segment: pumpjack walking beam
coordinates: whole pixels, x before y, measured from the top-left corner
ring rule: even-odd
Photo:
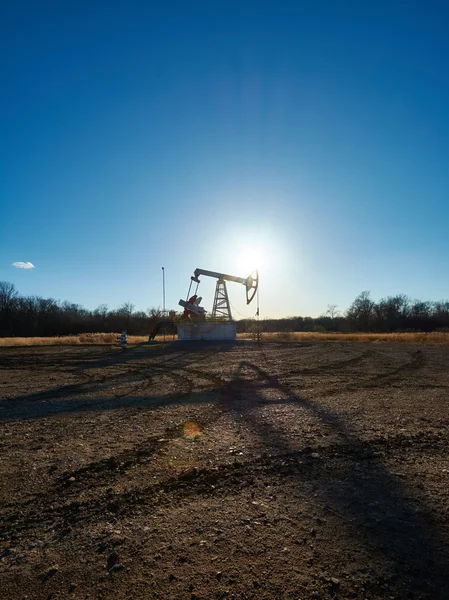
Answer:
[[[254,270],[248,277],[244,278],[231,275],[197,268],[194,272],[194,276],[190,278],[195,282],[200,283],[199,276],[203,275],[215,278],[219,280],[235,282],[245,285],[246,291],[247,304],[250,304],[257,292],[259,280],[258,269]]]

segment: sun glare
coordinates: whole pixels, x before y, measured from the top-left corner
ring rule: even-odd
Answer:
[[[240,253],[238,254],[236,262],[237,262],[239,269],[242,273],[242,275],[247,275],[255,269],[263,269],[266,261],[263,253],[260,248],[251,247],[247,247],[242,249]]]
[[[256,268],[260,273],[265,278],[272,269],[279,254],[279,245],[275,243],[275,238],[269,229],[262,230],[260,225],[253,232],[240,226],[232,228],[229,226],[224,233],[224,242],[220,248],[220,255],[217,251],[217,264],[221,263],[225,272],[242,277],[248,277]]]

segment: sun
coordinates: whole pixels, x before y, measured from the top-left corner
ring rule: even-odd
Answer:
[[[236,262],[238,265],[239,271],[244,274],[248,274],[255,269],[262,270],[266,262],[264,254],[261,248],[255,247],[243,247],[237,254],[236,258]]]
[[[277,254],[277,250],[278,246],[274,243],[275,239],[270,230],[262,230],[259,226],[255,232],[251,232],[250,228],[239,227],[234,229],[228,228],[223,237],[223,242],[220,248],[219,260],[223,265],[225,272],[242,277],[247,277],[256,269],[264,275],[273,269],[274,258]]]

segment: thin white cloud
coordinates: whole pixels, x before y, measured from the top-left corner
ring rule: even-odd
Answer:
[[[30,262],[24,262],[18,261],[20,262],[16,262],[12,263],[12,266],[23,269],[31,269],[35,268],[33,264]]]

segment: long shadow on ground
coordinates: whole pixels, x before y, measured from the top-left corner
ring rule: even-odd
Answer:
[[[173,402],[180,398],[184,398],[191,390],[192,382],[189,378],[175,372],[191,365],[213,360],[214,356],[233,349],[238,343],[229,342],[221,343],[196,342],[191,344],[176,343],[164,346],[130,350],[122,353],[113,352],[105,357],[88,362],[74,358],[68,372],[86,375],[86,380],[79,383],[53,387],[30,394],[22,395],[0,401],[0,422],[21,419],[30,420],[49,417],[63,413],[85,412],[111,410],[136,407],[148,407]],[[151,385],[153,376],[167,375],[183,386],[186,391],[171,394],[157,398],[142,394],[142,389]],[[128,382],[133,378],[137,380],[128,391],[114,393],[110,388]],[[124,371],[108,375],[107,367],[125,367]],[[91,377],[89,373],[98,369],[105,369],[104,374],[99,377]],[[99,398],[91,398],[90,394],[102,394]],[[57,358],[54,363],[57,369]]]
[[[414,496],[404,483],[390,473],[379,454],[377,445],[361,439],[341,417],[303,397],[299,397],[286,385],[257,365],[242,361],[227,391],[228,396],[232,398],[234,409],[264,443],[268,449],[289,458],[282,468],[287,477],[297,478],[299,483],[303,480],[302,466],[298,469],[297,454],[293,450],[286,436],[266,419],[261,420],[254,408],[267,400],[259,393],[263,390],[262,379],[269,388],[277,390],[282,397],[277,403],[293,402],[302,407],[338,434],[340,442],[328,452],[324,451],[323,460],[330,460],[329,468],[318,469],[312,462],[318,479],[324,480],[318,487],[318,496],[323,504],[330,504],[346,526],[350,525],[352,533],[360,538],[390,566],[393,574],[391,582],[402,588],[405,597],[413,597],[415,592],[419,597],[449,599],[448,569],[449,565],[447,546],[430,518],[424,518],[417,513]],[[259,381],[255,384],[242,376],[243,370],[253,370]],[[421,507],[426,504],[421,498]],[[264,365],[269,361],[266,355]]]
[[[152,408],[165,405],[215,403],[221,412],[229,412],[249,425],[267,449],[269,456],[240,464],[238,477],[232,464],[217,470],[202,469],[187,472],[179,477],[143,489],[137,493],[114,494],[111,498],[100,498],[83,506],[79,502],[66,505],[60,518],[76,520],[80,509],[82,518],[96,518],[106,506],[113,505],[118,514],[159,501],[158,490],[161,486],[186,498],[199,493],[206,482],[208,494],[220,493],[220,482],[226,490],[231,485],[244,486],[245,470],[258,468],[265,472],[282,473],[286,480],[295,482],[300,486],[304,479],[312,477],[316,482],[318,496],[309,502],[332,505],[342,527],[364,544],[368,552],[385,562],[391,575],[390,583],[401,598],[416,597],[446,600],[449,596],[447,545],[430,517],[424,500],[420,499],[421,512],[417,512],[413,505],[413,490],[391,473],[374,443],[364,440],[337,414],[304,397],[300,397],[266,370],[251,362],[241,361],[229,382],[211,374],[210,379],[215,385],[212,393],[202,392],[176,395],[136,396],[103,399],[87,405],[85,399],[76,397],[75,391],[65,403],[55,398],[45,407],[32,408],[43,395],[28,395],[15,400],[28,406],[22,416],[31,419],[67,411],[100,411],[128,407]],[[312,460],[293,447],[286,434],[258,414],[257,407],[268,402],[264,393],[268,388],[277,390],[280,397],[277,403],[292,403],[300,406],[338,435],[339,442],[323,453],[321,461]],[[194,374],[191,364],[211,358],[209,350],[204,358],[189,354],[172,356],[167,352],[168,364],[158,364],[159,368],[181,369]],[[100,461],[94,468],[107,472],[117,471],[117,465],[126,470],[130,457],[129,452],[118,460]],[[2,403],[4,421],[11,417],[12,402]],[[260,363],[266,365],[269,359],[261,353]],[[157,447],[154,442],[147,450],[150,456]],[[88,468],[78,475],[90,476]],[[129,363],[134,356],[120,358]],[[48,518],[53,520],[57,514],[53,512]],[[210,481],[217,487],[211,491]],[[363,468],[355,469],[356,464],[362,464]]]

